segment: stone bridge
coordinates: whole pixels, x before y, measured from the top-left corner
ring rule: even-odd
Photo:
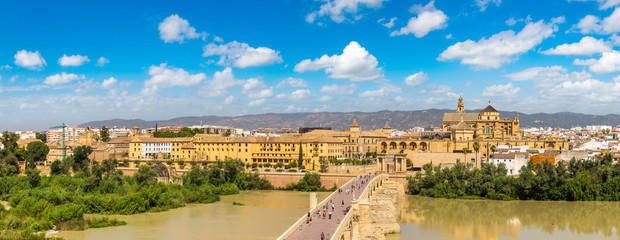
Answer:
[[[404,195],[403,184],[390,180],[387,174],[376,175],[371,173],[353,178],[317,205],[311,204],[310,209],[310,219],[306,213],[279,237],[278,240],[307,239],[319,239],[322,233],[331,240],[378,239],[385,239],[385,234],[400,232],[400,228],[397,222],[397,210],[395,204],[398,197]],[[322,213],[326,205],[328,206],[326,212],[331,212],[332,206],[335,206],[331,218],[323,218]]]

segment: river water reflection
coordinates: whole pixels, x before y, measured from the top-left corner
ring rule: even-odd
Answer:
[[[520,201],[464,200],[440,199],[412,196],[405,196],[401,204],[399,222],[401,233],[386,236],[389,240],[402,239],[456,239],[460,240],[471,239],[614,239],[620,239],[620,202],[556,202]]]
[[[85,231],[62,231],[55,235],[69,240],[76,239],[100,240],[149,239],[275,239],[308,210],[309,204],[309,193],[285,191],[244,191],[237,195],[222,196],[221,201],[211,204],[192,204],[182,208],[156,213],[148,213],[125,216],[112,216],[129,223],[125,226],[95,229],[89,229]],[[330,193],[318,193],[319,201]],[[246,206],[232,206],[233,201],[240,202]]]

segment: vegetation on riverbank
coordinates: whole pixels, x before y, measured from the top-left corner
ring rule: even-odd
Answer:
[[[38,169],[28,169],[25,176],[8,175],[0,179],[0,200],[9,201],[10,210],[0,209],[0,238],[39,238],[38,232],[52,229],[59,230],[81,230],[91,227],[102,227],[124,225],[124,222],[105,217],[101,218],[85,219],[83,214],[131,214],[162,211],[183,206],[187,203],[211,203],[219,200],[219,195],[236,194],[241,190],[252,189],[274,189],[271,184],[257,175],[243,172],[243,163],[239,160],[231,160],[215,163],[203,170],[197,165],[183,177],[184,185],[156,182],[157,172],[147,164],[141,166],[133,176],[124,176],[121,170],[116,170],[117,163],[115,159],[104,160],[101,164],[96,162],[90,163],[87,157],[90,151],[88,147],[79,147],[74,150],[74,155],[63,161],[54,162],[51,176],[41,176]],[[71,170],[76,173],[72,176],[68,174]]]
[[[600,160],[595,161],[579,160],[572,159],[567,165],[560,161],[555,165],[545,162],[534,165],[530,163],[519,170],[519,177],[507,176],[507,171],[504,164],[495,165],[487,164],[480,169],[461,163],[449,168],[444,168],[427,164],[422,167],[426,175],[419,173],[414,177],[409,177],[409,190],[410,194],[442,198],[485,198],[501,200],[556,200],[579,201],[620,201],[620,163],[612,164],[612,155],[607,154]]]
[[[285,187],[281,190],[291,190],[309,192],[328,192],[335,191],[337,188],[336,183],[332,188],[328,189],[322,186],[322,183],[320,179],[320,174],[316,173],[307,172],[301,180],[296,183],[290,183]]]

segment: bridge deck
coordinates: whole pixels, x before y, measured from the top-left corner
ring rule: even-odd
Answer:
[[[290,240],[298,240],[321,239],[321,233],[324,233],[325,237],[329,234],[329,239],[332,239],[333,234],[339,226],[339,219],[341,222],[346,213],[345,212],[346,208],[351,206],[353,194],[357,200],[362,192],[363,192],[369,181],[379,175],[362,175],[352,182],[341,187],[342,193],[337,190],[332,200],[328,202],[330,207],[327,211],[327,216],[323,219],[323,210],[326,206],[318,206],[319,212],[315,211],[310,213],[312,221],[309,223],[304,222],[301,227],[301,231],[298,225],[297,230],[290,236],[285,239]],[[334,209],[330,220],[328,215],[333,203],[335,208]],[[349,189],[350,193],[347,193],[347,189]],[[344,206],[341,204],[344,200]],[[353,184],[354,190],[352,187]]]

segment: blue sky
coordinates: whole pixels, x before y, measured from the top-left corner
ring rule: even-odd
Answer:
[[[0,11],[0,105],[1,130],[42,130],[60,123],[77,124],[88,121],[118,118],[156,120],[184,116],[220,115],[225,116],[279,112],[414,110],[433,108],[455,108],[459,94],[464,96],[466,109],[483,108],[489,100],[498,109],[528,113],[568,111],[595,114],[618,113],[620,96],[620,0],[559,0],[553,1],[469,0],[457,1],[329,0],[319,1],[301,0],[229,1],[24,1],[3,2]]]

